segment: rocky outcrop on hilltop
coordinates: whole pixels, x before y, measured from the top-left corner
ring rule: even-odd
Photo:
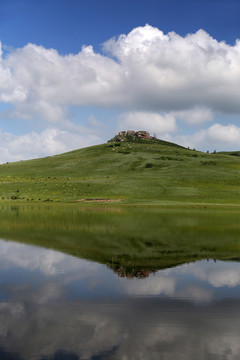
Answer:
[[[177,148],[185,148],[181,146],[167,141],[158,139],[155,135],[151,136],[147,131],[137,131],[129,130],[127,131],[121,131],[111,139],[108,141],[109,145],[108,144],[109,147],[120,146],[121,144],[122,143],[127,142],[131,143],[150,144],[157,144],[165,146],[169,146]]]
[[[150,134],[146,131],[138,131],[136,132],[132,130],[127,130],[129,131],[120,131],[118,134],[108,141],[109,142],[118,142],[131,141],[135,141],[148,140],[155,139],[155,137],[150,136]]]

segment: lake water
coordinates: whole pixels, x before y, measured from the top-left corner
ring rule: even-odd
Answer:
[[[48,360],[78,360],[82,359],[101,360],[146,360],[150,359],[179,360],[239,359],[240,349],[239,337],[240,313],[240,263],[236,262],[207,260],[199,261],[153,272],[144,270],[125,274],[124,269],[113,270],[109,266],[67,255],[60,252],[10,241],[0,240],[0,359],[9,360],[31,360],[35,359]]]

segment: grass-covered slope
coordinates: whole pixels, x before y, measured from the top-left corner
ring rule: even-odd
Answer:
[[[4,164],[0,166],[0,200],[5,201],[11,199],[16,201],[34,201],[41,202],[46,200],[71,202],[83,199],[120,199],[124,202],[146,202],[151,203],[174,202],[199,203],[227,203],[238,204],[240,199],[240,157],[221,154],[208,154],[183,148],[174,144],[159,141],[153,142],[147,140],[138,143],[130,142],[104,144],[78,150],[55,156],[40,159]]]

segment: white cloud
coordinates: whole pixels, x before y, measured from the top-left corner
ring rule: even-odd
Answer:
[[[224,112],[239,112],[240,108],[238,99],[240,72],[240,42],[236,42],[234,47],[214,39],[204,31],[200,30],[196,33],[182,37],[173,32],[166,34],[156,28],[147,25],[133,29],[128,35],[123,35],[116,39],[112,39],[105,43],[105,49],[115,56],[127,71],[128,77],[128,90],[131,101],[141,107],[169,111],[185,109],[196,107],[204,107]]]
[[[4,101],[13,103],[16,107],[28,109],[30,114],[34,115],[40,109],[42,117],[47,120],[51,119],[51,109],[71,105],[76,105],[80,106],[89,105],[96,105],[105,106],[112,102],[119,103],[121,90],[120,85],[123,79],[122,75],[123,71],[117,63],[111,59],[95,53],[91,47],[83,47],[81,52],[76,55],[60,56],[56,50],[48,49],[33,44],[29,44],[24,47],[13,51],[5,60],[1,59],[0,78],[2,83],[0,97]],[[56,117],[53,110],[53,118]]]
[[[229,45],[223,42],[219,42],[202,30],[184,37],[172,32],[165,34],[157,28],[147,25],[133,29],[130,33],[106,41],[103,47],[105,55],[95,52],[91,46],[83,47],[78,54],[60,55],[56,50],[30,44],[5,54],[0,42],[0,102],[11,105],[1,116],[1,121],[9,121],[13,118],[39,121],[43,120],[50,124],[39,127],[49,126],[42,132],[33,131],[21,136],[0,132],[1,154],[0,162],[24,159],[49,155],[101,142],[107,138],[101,137],[100,129],[102,125],[97,118],[90,117],[88,122],[89,128],[80,128],[76,130],[69,120],[72,106],[80,107],[89,106],[114,109],[122,112],[119,122],[121,129],[146,130],[168,140],[177,142],[183,145],[203,149],[232,149],[239,146],[240,128],[234,125],[213,124],[209,129],[200,130],[191,135],[177,136],[170,135],[178,130],[176,123],[182,121],[189,125],[196,124],[200,126],[203,122],[212,121],[215,113],[240,114],[240,40],[236,41],[235,45]],[[98,128],[98,132],[93,133],[92,128]],[[30,126],[35,129],[33,121]]]
[[[72,129],[68,130],[62,130],[58,128],[49,128],[39,133],[33,131],[33,132],[18,136],[8,133],[0,132],[0,163],[8,161],[15,161],[47,156],[62,153],[71,150],[92,145],[101,142],[99,136],[89,129],[79,128],[72,126]],[[86,131],[88,131],[88,136],[86,136]]]
[[[200,123],[213,120],[213,113],[210,109],[198,107],[192,109],[173,112],[171,114],[176,117],[189,124],[200,124]]]
[[[195,148],[199,150],[205,150],[209,149],[211,151],[215,149],[219,151],[223,150],[227,151],[228,150],[230,151],[235,149],[239,150],[240,136],[240,128],[233,124],[223,125],[216,123],[206,129],[199,130],[193,134],[180,136],[171,137],[170,141],[174,141],[186,147]]]
[[[207,131],[207,136],[213,140],[214,142],[214,140],[218,142],[223,142],[231,144],[236,143],[234,144],[239,144],[240,140],[240,128],[232,124],[225,126],[218,124],[213,124]]]
[[[51,116],[51,108],[61,112],[59,108],[72,105],[81,106],[88,105],[107,107],[113,107],[118,106],[126,109],[157,112],[162,111],[183,111],[195,108],[206,109],[204,113],[196,115],[195,121],[199,122],[202,117],[210,119],[210,110],[229,113],[240,113],[239,93],[240,89],[240,41],[232,46],[214,39],[203,30],[183,37],[173,32],[165,34],[159,29],[148,25],[134,29],[127,35],[122,35],[117,38],[111,39],[104,44],[104,49],[110,56],[95,53],[91,46],[85,47],[76,55],[61,56],[56,50],[30,44],[15,50],[5,57],[0,53],[0,100],[14,104],[18,108],[24,105],[32,115],[42,107],[42,117],[48,120],[55,117],[54,110]]]
[[[147,112],[127,112],[129,113],[122,114],[120,118],[119,125],[120,129],[146,130],[152,133],[163,134],[175,131],[177,130],[175,117],[169,114],[167,114],[164,116],[157,113]]]

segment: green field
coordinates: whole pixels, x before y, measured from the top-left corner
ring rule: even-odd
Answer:
[[[231,155],[239,153],[226,153],[210,154],[188,149],[162,141],[151,142],[146,140],[138,142],[109,143],[82,149],[51,157],[0,165],[0,201],[4,202],[8,201],[21,202],[33,201],[38,203],[47,201],[70,202],[76,202],[83,199],[114,199],[126,204],[226,204],[233,204],[238,205],[240,200],[240,157]]]

